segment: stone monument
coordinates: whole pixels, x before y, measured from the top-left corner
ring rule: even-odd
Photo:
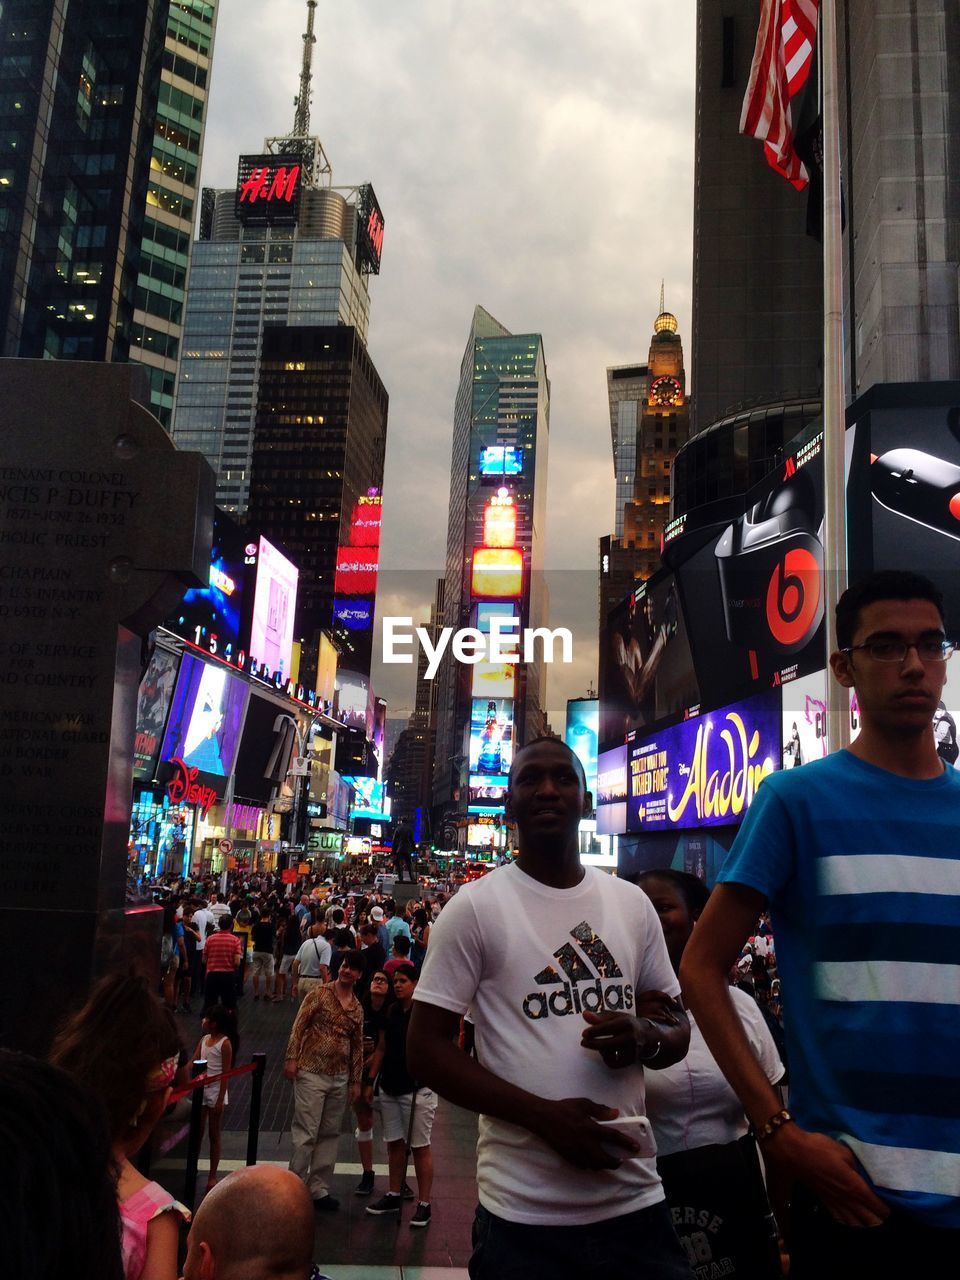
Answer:
[[[150,632],[175,608],[186,587],[207,582],[214,507],[214,474],[201,454],[180,453],[147,408],[147,377],[139,366],[0,359],[0,782],[0,946],[6,978],[0,986],[0,1044],[42,1053],[58,1017],[87,990],[93,976],[116,963],[138,963],[129,953],[139,925],[149,922],[152,947],[159,947],[155,908],[125,913],[127,848],[131,812],[133,751],[138,685],[148,657]]]

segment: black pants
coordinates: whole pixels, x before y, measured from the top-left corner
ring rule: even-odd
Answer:
[[[205,983],[204,1006],[208,1007],[220,1003],[227,1009],[235,1010],[237,1003],[237,980],[235,972],[225,973],[207,973]]]
[[[934,1278],[955,1275],[960,1251],[960,1230],[935,1229],[897,1210],[879,1227],[849,1227],[836,1222],[806,1188],[798,1187],[792,1200],[790,1230],[791,1280],[857,1280],[860,1276],[872,1280],[912,1280],[919,1276]]]

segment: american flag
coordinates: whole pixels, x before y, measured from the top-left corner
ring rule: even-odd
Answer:
[[[742,109],[740,132],[762,141],[766,158],[771,167],[790,181],[797,190],[803,190],[809,182],[808,171],[795,150],[791,102],[807,82],[812,64],[817,27],[819,0],[761,0],[761,19],[750,77]]]

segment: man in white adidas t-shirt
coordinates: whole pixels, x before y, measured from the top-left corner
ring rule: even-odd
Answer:
[[[470,1273],[472,1280],[531,1280],[573,1273],[583,1280],[621,1274],[649,1280],[690,1280],[689,1266],[673,1232],[653,1158],[637,1156],[634,1141],[597,1121],[644,1114],[644,1067],[656,1069],[681,1061],[687,1050],[690,1028],[678,1002],[662,1022],[634,1016],[637,992],[651,990],[680,995],[656,914],[642,889],[580,865],[577,825],[591,804],[579,759],[558,739],[538,739],[518,752],[509,778],[508,809],[519,830],[518,860],[459,890],[433,926],[409,1032],[408,1061],[414,1076],[456,1104],[481,1112],[477,1175],[479,1196]],[[460,1017],[469,1009],[476,1028],[476,1060],[461,1052],[455,1042]]]

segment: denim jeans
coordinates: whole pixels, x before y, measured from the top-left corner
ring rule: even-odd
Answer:
[[[691,1280],[692,1273],[672,1227],[666,1203],[661,1202],[644,1209],[591,1224],[567,1226],[535,1225],[508,1222],[478,1205],[473,1226],[473,1252],[468,1269],[471,1280],[559,1280],[570,1275],[582,1280]]]

